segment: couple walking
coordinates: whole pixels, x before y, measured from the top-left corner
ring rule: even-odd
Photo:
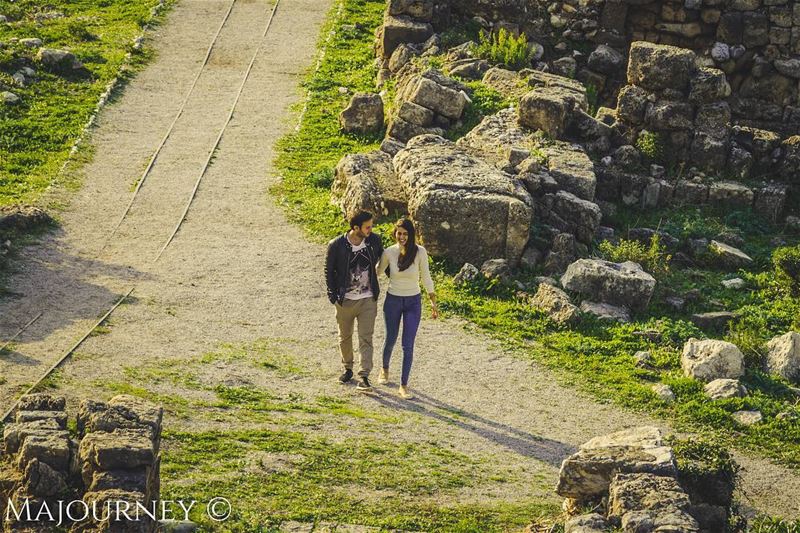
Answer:
[[[432,318],[437,319],[438,313],[433,282],[430,275],[426,250],[416,242],[415,228],[411,220],[404,218],[395,223],[393,234],[396,244],[384,249],[380,237],[373,232],[374,216],[366,211],[360,211],[349,219],[349,231],[329,242],[325,268],[328,298],[335,307],[339,344],[344,372],[338,380],[343,384],[351,381],[353,377],[354,354],[352,338],[356,321],[359,341],[360,362],[357,391],[372,392],[369,376],[373,366],[373,336],[379,293],[378,273],[388,273],[389,284],[383,308],[386,333],[379,383],[389,383],[389,368],[392,352],[398,337],[401,321],[403,326],[402,341],[403,358],[399,394],[406,399],[413,397],[408,388],[416,334],[421,318],[421,281],[429,295],[432,306]]]

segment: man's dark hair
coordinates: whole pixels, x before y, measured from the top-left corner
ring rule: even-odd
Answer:
[[[356,227],[361,228],[362,225],[375,217],[371,212],[365,210],[361,210],[354,214],[349,220],[350,228]]]

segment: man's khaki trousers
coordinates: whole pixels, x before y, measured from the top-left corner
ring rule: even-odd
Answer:
[[[352,370],[354,362],[354,354],[352,337],[354,330],[354,324],[357,320],[360,359],[360,368],[358,375],[362,377],[367,377],[373,368],[373,338],[374,326],[377,314],[377,302],[371,297],[356,300],[344,300],[342,304],[335,304],[340,351],[344,368]]]

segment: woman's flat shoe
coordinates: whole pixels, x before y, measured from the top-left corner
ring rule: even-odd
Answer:
[[[378,380],[379,385],[380,384],[387,384],[389,381],[389,374],[388,369],[381,369]]]
[[[410,399],[414,398],[414,396],[409,389],[405,386],[400,386],[399,389],[399,394],[401,398],[406,399]]]

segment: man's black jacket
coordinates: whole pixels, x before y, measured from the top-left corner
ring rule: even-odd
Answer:
[[[351,246],[345,234],[334,239],[329,242],[325,267],[325,272],[328,298],[331,303],[342,303],[349,284],[349,264],[351,256]],[[377,300],[379,295],[379,287],[376,268],[383,252],[382,241],[378,235],[372,233],[365,239],[371,265],[369,275],[373,299]]]

